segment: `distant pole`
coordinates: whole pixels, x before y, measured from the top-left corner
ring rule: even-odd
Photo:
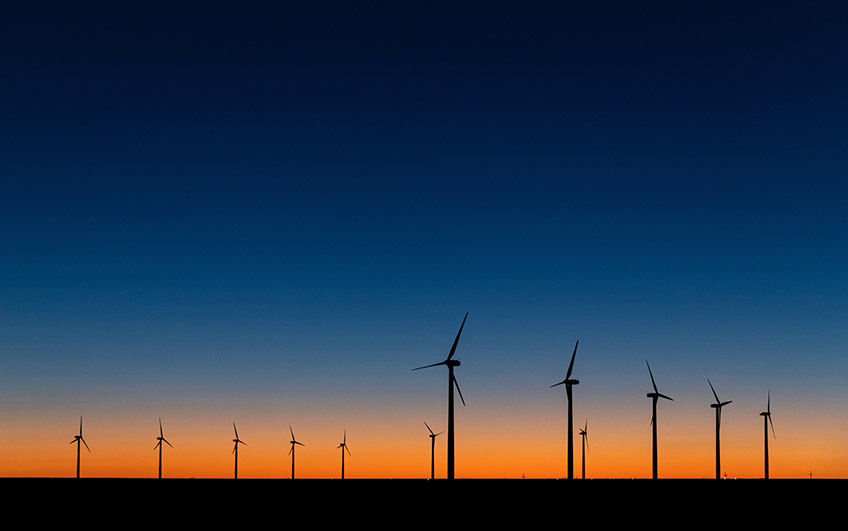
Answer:
[[[235,444],[234,452],[235,456],[234,473],[234,479],[237,479],[238,475],[238,443]]]
[[[431,437],[431,478],[429,479],[433,480],[434,478],[434,466],[435,444],[435,437]]]
[[[448,362],[449,377],[448,384],[449,388],[448,399],[448,413],[447,446],[447,479],[454,480],[454,465],[455,461],[454,446],[454,390],[453,392],[454,383],[453,364]]]
[[[584,435],[582,439],[582,479],[585,480],[585,461],[586,445],[586,441],[585,439],[586,435]]]
[[[720,407],[717,407],[716,410],[716,479],[720,479],[720,415]]]
[[[653,441],[652,456],[653,458],[652,475],[653,480],[658,478],[658,468],[657,463],[658,459],[657,448],[657,419],[656,410],[658,397],[654,396],[652,401],[653,405]]]
[[[342,481],[344,478],[344,464],[345,460],[344,455],[345,450],[343,446],[341,450],[342,455],[342,459],[341,476]]]
[[[77,455],[76,474],[76,478],[79,479],[80,477],[80,449],[81,451],[80,445],[80,441],[78,438],[77,443]]]
[[[162,445],[160,440],[159,445],[159,459],[158,478],[161,479],[162,477]]]
[[[292,444],[292,464],[291,479],[295,479],[295,446],[293,442]]]
[[[573,479],[573,430],[572,397],[572,391],[571,384],[567,383],[566,387],[568,403],[568,431],[567,454],[568,452],[567,461],[567,467],[568,479]]]
[[[769,479],[769,462],[768,439],[768,422],[767,417],[764,416],[764,479]]]

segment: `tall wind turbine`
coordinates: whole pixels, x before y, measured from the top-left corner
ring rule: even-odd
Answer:
[[[434,478],[434,462],[435,442],[435,437],[444,432],[434,433],[427,423],[424,420],[425,425],[430,433],[429,437],[431,438],[431,480],[435,479]]]
[[[341,449],[342,464],[341,467],[341,479],[344,479],[345,463],[345,451],[350,455],[349,449],[346,444],[346,429],[344,432],[343,443],[342,441],[336,449]]]
[[[161,479],[162,477],[162,459],[163,447],[162,443],[164,442],[173,448],[170,442],[169,442],[164,438],[163,433],[161,418],[159,420],[160,432],[160,436],[156,438],[158,442],[154,447],[154,450],[159,449],[159,459],[158,478]]]
[[[77,453],[76,474],[76,478],[80,478],[80,443],[82,443],[87,449],[90,453],[90,449],[85,441],[83,437],[82,428],[82,417],[81,415],[80,420],[79,434],[75,436],[73,440],[69,444],[77,443]]]
[[[235,437],[233,440],[234,444],[233,453],[235,457],[234,462],[234,479],[238,479],[238,445],[242,444],[246,445],[247,444],[239,439],[235,423],[233,423]]]
[[[565,385],[568,405],[568,431],[567,454],[567,469],[568,479],[573,479],[573,438],[572,393],[572,385],[580,384],[578,379],[571,379],[571,374],[579,340],[575,344],[574,351],[564,380],[549,387],[554,387],[560,385]]]
[[[291,436],[292,440],[290,441],[291,445],[291,448],[289,453],[292,457],[292,479],[295,479],[295,445],[305,446],[304,444],[297,441],[293,433],[291,426],[290,427]]]
[[[651,422],[653,430],[652,463],[652,478],[656,480],[658,476],[657,471],[657,420],[656,409],[658,398],[662,398],[673,401],[673,399],[658,392],[658,391],[650,366],[646,360],[654,391],[653,393],[649,393],[645,396],[652,398],[652,418]]]
[[[776,438],[770,412],[770,389],[768,395],[767,410],[764,412],[760,410],[759,415],[764,417],[764,478],[769,480],[769,461],[768,438],[768,425],[771,425],[773,437]]]
[[[449,379],[448,384],[448,398],[447,457],[447,479],[454,479],[454,465],[455,461],[454,454],[454,397],[453,390],[455,386],[463,405],[465,404],[462,394],[454,375],[454,367],[461,365],[459,360],[452,359],[457,347],[460,336],[468,315],[468,313],[466,313],[451,349],[447,357],[444,361],[412,369],[417,370],[442,365],[447,366]]]
[[[582,479],[586,480],[585,479],[585,455],[588,450],[588,430],[587,432],[588,419],[585,420],[584,428],[579,430],[579,434],[581,435],[582,439],[582,451],[583,449],[582,458]]]
[[[718,397],[716,392],[709,379],[708,382],[715,398],[716,402],[710,405],[710,407],[716,409],[716,479],[720,479],[720,433],[721,411],[722,407],[732,402],[732,401],[721,402]]]

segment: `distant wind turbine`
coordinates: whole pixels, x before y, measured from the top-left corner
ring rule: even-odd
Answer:
[[[434,462],[435,442],[435,437],[444,432],[434,433],[427,423],[424,420],[425,425],[430,433],[429,437],[431,438],[431,480],[435,479],[434,478]]]
[[[461,391],[454,375],[454,367],[459,366],[461,361],[452,359],[457,347],[458,342],[468,315],[468,313],[466,313],[451,349],[447,357],[444,361],[416,368],[411,370],[417,370],[442,365],[447,366],[449,379],[448,386],[448,408],[447,447],[447,479],[454,479],[454,465],[455,461],[454,452],[454,397],[453,390],[455,386],[463,405],[465,404]]]
[[[722,407],[733,402],[731,401],[721,402],[718,397],[716,392],[709,379],[708,382],[715,398],[716,402],[710,405],[710,407],[716,409],[716,479],[720,479],[720,434],[721,412]]]
[[[341,479],[345,479],[345,452],[347,452],[349,456],[350,454],[349,450],[346,444],[346,429],[344,432],[343,440],[336,449],[341,449],[341,458],[342,456],[341,465]]]
[[[584,428],[579,430],[579,434],[581,435],[582,439],[582,479],[586,480],[585,479],[585,460],[586,454],[588,450],[588,432],[587,430],[588,420],[587,418],[584,424]]]
[[[658,398],[662,398],[673,401],[673,399],[658,392],[658,391],[650,366],[646,360],[654,391],[653,393],[649,393],[645,396],[652,398],[652,418],[651,422],[653,430],[652,461],[652,478],[656,480],[658,476],[657,455],[657,418],[656,409]]]
[[[235,438],[233,439],[234,445],[233,451],[234,457],[234,479],[238,479],[238,445],[242,444],[246,445],[246,443],[240,440],[238,436],[236,425],[237,424],[233,423]]]
[[[87,444],[83,437],[83,428],[82,415],[80,418],[79,434],[75,436],[73,440],[69,444],[77,443],[77,450],[76,473],[76,478],[80,478],[80,443],[84,444],[86,448],[90,453],[90,449]]]
[[[163,433],[161,418],[159,420],[160,436],[156,438],[158,442],[154,447],[155,451],[158,447],[159,453],[159,459],[158,478],[161,479],[162,477],[162,464],[163,442],[167,444],[173,448],[170,442],[169,442],[164,438]]]
[[[291,436],[292,440],[290,441],[291,445],[291,448],[289,453],[292,457],[292,479],[295,479],[295,445],[305,446],[304,444],[297,441],[293,433],[291,426],[290,427]]]
[[[565,385],[568,405],[568,430],[567,453],[567,473],[568,479],[573,479],[573,427],[572,404],[572,385],[580,384],[578,379],[571,379],[572,370],[579,340],[575,344],[574,351],[564,380],[556,384],[550,386],[551,388],[560,385]]]
[[[764,412],[760,410],[759,415],[764,417],[764,478],[769,480],[769,464],[768,433],[768,426],[771,425],[773,437],[776,438],[770,412],[770,391],[769,389],[768,394],[767,410]]]

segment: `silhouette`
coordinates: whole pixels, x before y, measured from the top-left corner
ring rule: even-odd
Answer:
[[[582,479],[586,480],[585,479],[585,455],[588,450],[588,434],[587,427],[588,421],[587,418],[584,424],[584,428],[579,430],[579,434],[581,435],[582,439]]]
[[[708,382],[715,398],[716,403],[709,405],[716,410],[716,479],[720,479],[720,433],[721,411],[722,407],[732,402],[732,401],[721,402],[718,397],[716,392],[709,379]]]
[[[345,479],[345,454],[346,450],[349,455],[350,455],[349,449],[347,448],[346,441],[346,431],[345,429],[344,434],[343,442],[336,448],[342,449],[341,454],[342,459],[341,472],[341,479]]]
[[[462,394],[454,375],[454,367],[461,365],[459,360],[452,360],[462,331],[468,315],[468,313],[466,313],[451,349],[447,357],[444,361],[416,368],[411,370],[417,370],[442,365],[447,366],[449,378],[448,387],[448,399],[447,458],[447,479],[454,479],[454,401],[453,388],[455,386],[463,405],[465,404]]]
[[[76,478],[80,478],[80,443],[84,444],[86,448],[90,453],[90,449],[85,441],[83,437],[83,429],[82,431],[83,424],[81,415],[80,420],[79,434],[75,436],[73,440],[68,443],[70,444],[77,443],[77,450],[76,473]]]
[[[233,439],[234,445],[233,451],[234,457],[234,479],[238,479],[238,445],[241,444],[247,445],[239,439],[235,423],[233,423],[235,438]]]
[[[653,430],[652,461],[652,478],[656,480],[658,476],[657,472],[658,468],[657,465],[658,461],[657,456],[657,420],[656,409],[658,398],[662,398],[673,401],[673,399],[665,395],[659,393],[651,370],[647,360],[646,360],[654,391],[653,393],[649,393],[645,396],[652,398],[652,418],[651,422]]]
[[[295,445],[305,446],[304,444],[297,441],[293,433],[291,426],[290,425],[291,439],[292,437],[291,444],[291,448],[289,453],[292,457],[292,479],[295,479]]]
[[[770,412],[770,391],[769,389],[768,394],[767,410],[764,412],[760,410],[759,415],[764,417],[764,479],[769,479],[769,460],[768,437],[768,425],[771,425],[773,437],[776,438]]]
[[[431,438],[431,480],[435,479],[434,478],[434,462],[435,440],[436,436],[444,432],[434,433],[427,423],[424,421],[425,425],[430,433],[429,437]]]
[[[556,384],[550,386],[551,388],[560,385],[565,385],[568,405],[568,431],[567,454],[567,473],[568,479],[573,479],[573,431],[572,408],[572,385],[580,384],[578,379],[570,379],[579,340],[575,344],[574,351],[564,380]]]
[[[159,459],[158,478],[161,479],[162,477],[162,444],[163,442],[167,444],[173,448],[170,442],[169,442],[164,438],[163,433],[161,418],[159,420],[160,431],[160,435],[157,439],[158,443],[154,446],[154,450],[159,449]]]

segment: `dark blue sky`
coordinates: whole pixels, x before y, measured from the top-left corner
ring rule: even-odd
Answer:
[[[597,4],[481,2],[322,3],[306,6],[206,2],[123,4],[31,2],[2,7],[0,115],[0,337],[8,374],[3,393],[59,393],[72,387],[71,375],[86,378],[88,389],[147,388],[161,370],[171,375],[173,393],[191,379],[198,388],[215,387],[236,373],[270,390],[275,376],[302,387],[297,369],[354,387],[357,378],[382,380],[443,355],[464,312],[470,312],[465,346],[483,378],[504,379],[515,371],[550,384],[576,338],[596,352],[597,368],[617,366],[644,387],[644,357],[657,356],[657,365],[700,386],[695,395],[707,401],[703,356],[715,356],[731,365],[726,378],[740,387],[764,364],[772,371],[754,383],[757,401],[772,380],[791,381],[805,356],[804,378],[823,378],[820,389],[846,383],[847,249],[848,42],[843,4],[695,2]],[[383,366],[381,376],[353,370],[365,362]],[[510,360],[517,355],[533,362],[518,369]]]

